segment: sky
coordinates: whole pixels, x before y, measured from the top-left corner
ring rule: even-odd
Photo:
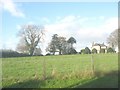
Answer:
[[[63,36],[67,38],[68,40],[71,36],[75,38],[77,42],[74,46],[77,51],[79,51],[84,48],[87,47],[91,48],[92,42],[99,43],[106,43],[107,38],[110,34],[112,32],[118,27],[118,2],[15,2],[12,0],[2,0],[2,6],[0,3],[0,11],[2,11],[2,29],[1,33],[2,39],[0,42],[0,48],[8,49],[12,49],[15,50],[17,45],[19,41],[18,33],[20,29],[21,25],[28,24],[32,24],[43,25],[45,28],[45,38],[44,42],[40,44],[40,46],[43,50],[44,54],[45,52],[44,48],[45,49],[50,41],[53,34],[58,34],[59,36]]]

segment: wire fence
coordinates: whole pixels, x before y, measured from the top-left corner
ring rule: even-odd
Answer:
[[[71,55],[51,56],[33,57],[27,57],[15,58],[11,58],[3,60],[2,67],[3,75],[2,80],[4,83],[3,82],[4,87],[7,83],[9,86],[9,81],[12,83],[23,82],[21,81],[32,79],[43,80],[47,80],[51,78],[51,80],[54,79],[61,79],[63,80],[71,78],[79,78],[77,79],[84,77],[94,77],[94,76],[98,71],[103,72],[108,72],[112,70],[117,70],[118,68],[118,61],[117,63],[118,58],[116,54],[93,54],[89,55]]]

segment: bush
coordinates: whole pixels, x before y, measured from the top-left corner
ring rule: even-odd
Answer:
[[[2,55],[0,57],[4,57],[2,58],[9,57],[17,57],[30,56],[28,54],[18,53],[17,51],[9,50],[0,50],[0,51]]]
[[[78,53],[81,54],[81,52]]]
[[[110,47],[110,48],[107,49],[107,53],[114,53],[116,51],[114,49]]]
[[[79,52],[82,54],[85,54],[85,49],[83,49]]]
[[[87,47],[85,49],[85,54],[91,54],[91,50]]]
[[[92,49],[92,53],[97,53],[97,51],[94,47],[94,49]]]
[[[48,53],[47,52],[46,56],[50,56],[52,54]]]
[[[36,55],[32,55],[35,56],[45,56],[42,54],[34,54]]]

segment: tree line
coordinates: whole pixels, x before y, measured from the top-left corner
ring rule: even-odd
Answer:
[[[41,53],[41,51],[39,44],[43,42],[41,41],[45,38],[43,38],[45,34],[45,28],[43,26],[35,25],[23,25],[22,27],[21,25],[21,29],[18,34],[18,35],[20,38],[19,44],[17,46],[17,51],[18,51],[22,53],[29,53],[30,57],[31,56],[35,55],[36,51],[40,51],[39,53]],[[78,52],[74,49],[73,44],[77,42],[76,41],[74,37],[70,37],[67,41],[66,38],[67,37],[59,36],[56,34],[55,33],[52,37],[52,39],[49,43],[47,49],[46,47],[46,51],[48,51],[52,54],[55,55],[55,52],[59,52],[60,55],[65,54],[73,54]]]
[[[88,47],[85,47],[85,49],[83,49],[78,53],[83,54],[97,54],[97,51],[94,47],[91,51]],[[108,49],[107,47],[107,53],[115,53],[115,50],[113,48],[109,47]],[[105,53],[104,49],[102,49],[101,48],[100,53]]]
[[[45,30],[44,26],[29,24],[27,25],[22,25],[20,31],[18,33],[18,37],[20,37],[20,40],[18,44],[16,49],[17,51],[26,55],[32,56],[37,54],[35,53],[41,53],[42,51],[39,45],[43,42],[41,41],[44,40]],[[54,34],[52,37],[51,41],[49,43],[47,48],[46,49],[47,52],[49,52],[48,55],[55,55],[56,51],[57,53],[58,51],[59,55],[74,54],[78,53],[73,46],[76,42],[77,42],[75,38],[71,36],[67,41],[66,38],[67,37],[59,36],[58,34]],[[120,34],[119,29],[117,29],[111,33],[107,39],[107,43],[113,47],[118,46],[118,43],[120,43],[120,40],[118,38],[118,34]],[[94,49],[92,51],[87,47],[84,49],[80,50],[79,54],[87,54],[96,53],[97,51],[98,50]],[[3,55],[5,54],[9,56],[7,52],[9,51],[1,50],[3,51],[1,51]],[[115,52],[111,49],[113,48],[108,48],[107,52],[109,53],[110,52]],[[102,50],[101,53],[103,53]],[[9,52],[10,54],[10,51]]]

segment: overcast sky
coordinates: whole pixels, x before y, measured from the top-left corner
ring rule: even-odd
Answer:
[[[19,41],[17,34],[19,30],[21,25],[26,24],[31,24],[44,25],[46,30],[45,41],[40,47],[44,49],[50,41],[53,34],[58,34],[59,36],[63,36],[67,38],[71,37],[71,36],[75,38],[77,42],[74,46],[78,52],[79,51],[82,50],[80,49],[87,47],[85,46],[91,47],[92,42],[101,43],[106,43],[106,40],[110,33],[116,29],[117,29],[118,23],[118,3],[116,2],[55,2],[14,2],[11,0],[2,0],[3,5],[1,6],[0,4],[0,9],[2,6],[2,41],[0,41],[2,43],[0,47],[3,48],[11,49],[15,50],[16,46]]]

